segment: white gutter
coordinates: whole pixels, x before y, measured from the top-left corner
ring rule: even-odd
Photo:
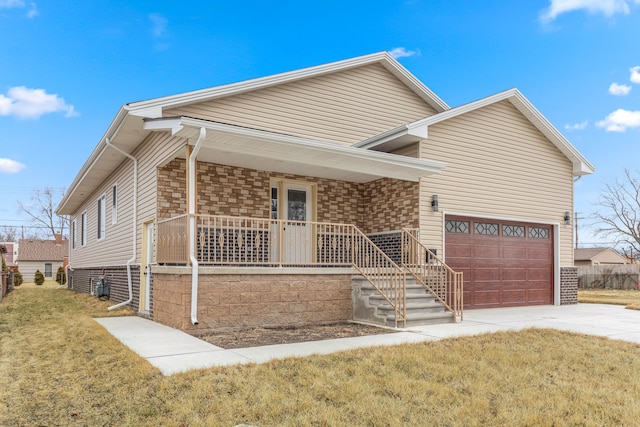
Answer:
[[[134,166],[133,171],[133,207],[132,242],[132,258],[127,261],[127,273],[129,298],[125,301],[110,307],[108,307],[108,311],[116,309],[131,303],[133,299],[132,283],[131,264],[136,261],[137,249],[137,171],[137,159],[111,143],[109,138],[105,139],[106,146],[112,147],[117,151],[133,161]]]
[[[200,133],[193,150],[189,157],[189,202],[188,209],[190,225],[189,242],[189,255],[192,268],[192,283],[191,306],[191,321],[193,325],[198,325],[197,315],[198,275],[199,265],[195,253],[196,221],[195,215],[196,205],[196,180],[195,165],[196,159],[206,135],[206,129],[200,126]]]

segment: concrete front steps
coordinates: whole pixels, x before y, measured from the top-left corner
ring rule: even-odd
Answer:
[[[354,306],[353,312],[354,320],[369,323],[390,327],[395,327],[395,313],[392,307],[385,299],[363,276],[353,276],[352,281],[353,302]],[[415,278],[408,276],[406,280],[407,284],[406,308],[407,316],[406,327],[434,324],[453,323],[455,319],[453,314],[445,309],[443,305],[421,285],[416,283]],[[397,327],[403,327],[400,320]]]

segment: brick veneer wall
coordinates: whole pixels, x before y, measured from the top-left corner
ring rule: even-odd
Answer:
[[[578,276],[577,267],[560,267],[560,305],[577,304],[578,300],[577,296],[578,292]]]
[[[317,186],[317,220],[321,222],[344,223],[353,223],[362,228],[365,209],[363,195],[364,184],[296,175],[268,172],[202,162],[198,162],[198,212],[204,214],[240,216],[249,216],[259,218],[270,218],[270,178],[293,180],[308,182]],[[186,163],[184,159],[174,159],[165,166],[158,169],[157,177],[158,211],[158,218],[167,218],[186,213]]]
[[[127,270],[126,266],[111,266],[113,267],[82,269],[83,268],[76,268],[69,272],[68,286],[72,288],[75,292],[91,294],[91,284],[95,285],[98,279],[102,276],[106,278],[110,287],[110,296],[109,300],[116,304],[126,301],[129,297],[128,286]],[[138,310],[139,304],[139,290],[140,270],[139,266],[131,266],[133,287],[132,288],[133,300],[128,306],[134,310]],[[151,286],[151,293],[150,300],[151,302],[150,313],[153,309],[153,286]]]
[[[200,274],[198,289],[198,325],[192,325],[190,321],[191,299],[191,276],[187,274],[154,273],[154,321],[183,330],[215,330],[263,326],[282,326],[316,324],[348,320],[352,319],[351,274],[322,275],[316,274],[240,274],[236,275],[222,274]]]
[[[364,184],[363,201],[367,214],[364,219],[363,232],[371,233],[394,230],[399,230],[404,227],[411,228],[417,228],[419,215],[419,183],[386,178]]]

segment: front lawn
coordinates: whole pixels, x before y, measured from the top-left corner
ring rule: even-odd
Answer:
[[[593,303],[608,304],[623,305],[630,309],[640,310],[640,291],[636,290],[624,290],[602,289],[587,289],[578,291],[578,301],[581,303]]]
[[[105,311],[111,303],[64,289],[26,288],[18,288],[0,304],[0,425],[47,425],[84,426],[107,425],[163,426],[231,426],[244,423],[258,426],[415,425],[479,426],[530,425],[638,425],[640,411],[640,345],[556,331],[538,329],[451,339],[437,342],[344,352],[332,355],[274,361],[268,364],[200,370],[166,377],[120,343],[92,320],[92,316],[122,315]]]

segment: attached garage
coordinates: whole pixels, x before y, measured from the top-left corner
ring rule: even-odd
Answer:
[[[554,258],[553,226],[549,225],[466,217],[445,216],[445,251],[447,264],[455,270],[464,272],[464,309],[553,304]]]

